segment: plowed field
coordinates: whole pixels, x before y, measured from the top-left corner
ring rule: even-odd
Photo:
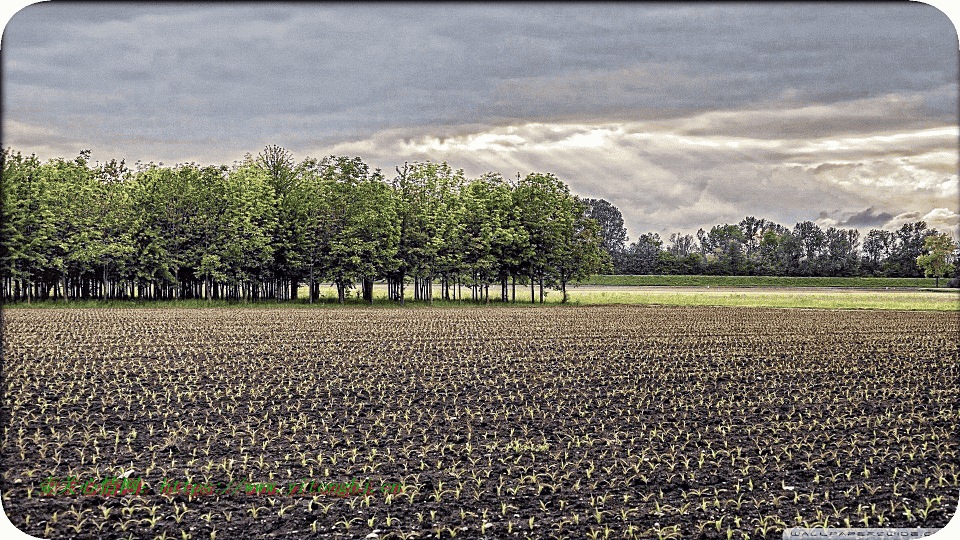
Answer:
[[[582,537],[779,538],[785,527],[944,527],[956,510],[958,491],[958,313],[950,312],[843,311],[653,306],[280,310],[10,310],[3,313],[2,491],[4,509],[16,527],[39,538],[150,538],[369,537]],[[43,484],[53,478],[105,479],[123,474],[144,484],[139,495],[43,495]],[[403,486],[403,493],[389,496],[288,495],[288,486],[298,481],[347,482],[356,478]],[[237,481],[276,483],[282,493],[161,494],[164,480],[224,486]]]

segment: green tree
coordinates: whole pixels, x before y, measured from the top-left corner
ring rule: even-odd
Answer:
[[[297,298],[299,283],[315,268],[309,261],[309,247],[299,243],[306,238],[304,216],[312,210],[303,206],[311,199],[305,196],[305,190],[314,189],[320,165],[317,160],[308,157],[295,166],[292,153],[276,145],[267,145],[254,161],[267,175],[267,181],[273,189],[275,200],[277,225],[271,241],[274,255],[270,267],[270,294],[279,301],[284,298]],[[311,283],[310,290],[315,290]]]
[[[462,226],[462,267],[469,275],[473,300],[482,299],[484,284],[488,287],[496,272],[498,262],[492,250],[495,232],[499,227],[499,219],[491,199],[491,184],[486,176],[469,183],[464,190],[461,198],[463,213],[459,221]]]
[[[88,165],[90,151],[82,151],[75,160],[69,161],[59,158],[51,160],[41,168],[40,174],[46,177],[47,182],[51,189],[49,193],[57,209],[52,215],[54,233],[49,248],[48,269],[53,279],[54,296],[65,298],[79,296],[81,276],[90,271],[98,256],[97,248],[100,243],[101,230],[95,221],[93,207],[97,198],[97,186],[93,171]]]
[[[924,269],[925,276],[933,276],[936,280],[936,287],[939,287],[939,278],[945,275],[953,269],[952,259],[957,248],[957,244],[945,233],[927,236],[924,241],[924,249],[928,252],[916,258],[917,265]]]
[[[111,161],[97,168],[95,175],[98,181],[94,191],[95,197],[90,201],[93,225],[98,229],[96,237],[100,242],[93,247],[91,258],[93,267],[99,266],[98,276],[92,279],[100,288],[98,296],[103,300],[114,297],[110,277],[115,277],[118,269],[128,260],[134,250],[128,233],[133,214],[128,191],[126,187],[131,175],[122,162]],[[84,291],[83,297],[88,298],[93,295]]]
[[[924,255],[924,243],[927,236],[935,235],[937,231],[928,229],[924,220],[912,223],[905,223],[894,233],[895,247],[891,255],[891,265],[895,270],[897,277],[920,277],[924,273],[917,263],[917,257]]]
[[[880,277],[890,275],[893,273],[891,256],[894,251],[896,242],[893,232],[884,230],[873,229],[868,232],[863,241],[863,253],[861,259],[861,268],[869,275]]]
[[[520,251],[518,242],[525,237],[514,211],[512,189],[503,179],[499,173],[487,173],[472,182],[465,188],[462,199],[465,214],[462,218],[463,230],[460,235],[463,244],[464,268],[470,273],[475,287],[474,298],[481,297],[489,304],[489,286],[497,280],[501,285],[500,301],[508,301],[507,282],[518,262]]]
[[[224,192],[228,201],[222,222],[223,242],[220,247],[229,264],[230,281],[236,289],[235,295],[247,300],[259,297],[259,286],[268,276],[274,253],[273,235],[277,226],[275,191],[269,176],[249,157],[244,163],[227,174],[224,180]]]
[[[846,230],[829,227],[825,233],[826,250],[821,268],[823,276],[848,277],[856,275],[859,269],[859,232],[855,229]]]
[[[337,285],[339,302],[344,303],[347,290],[355,283],[363,283],[363,296],[372,303],[372,282],[375,277],[385,274],[394,268],[399,238],[399,230],[392,198],[379,170],[371,172],[361,159],[331,156],[322,162],[323,176],[321,210],[317,216],[321,239],[319,247],[323,275]]]
[[[623,256],[621,264],[621,269],[625,274],[634,275],[655,274],[658,270],[658,265],[663,244],[658,233],[644,233],[634,242],[629,245]]]
[[[625,251],[628,239],[622,215],[618,208],[604,199],[591,199],[581,199],[586,206],[586,216],[596,221],[599,227],[599,233],[604,249],[609,255],[610,260],[616,263]]]
[[[120,280],[132,280],[138,283],[141,293],[148,296],[154,293],[156,297],[180,296],[182,281],[197,278],[196,269],[201,266],[201,259],[207,253],[210,242],[204,235],[203,223],[205,219],[207,195],[212,186],[219,182],[219,174],[203,171],[193,164],[179,165],[174,168],[163,168],[151,163],[141,169],[123,184],[126,198],[120,202],[123,219],[115,236],[119,235],[122,242],[118,247],[125,256],[116,262]],[[194,296],[200,291],[190,289]]]
[[[795,225],[792,233],[797,242],[796,246],[797,250],[797,271],[799,276],[815,276],[822,275],[820,265],[824,262],[823,257],[826,245],[826,239],[824,233],[814,222],[805,221]]]
[[[455,206],[455,198],[450,194],[465,183],[462,170],[455,171],[445,162],[437,164],[429,162],[423,163],[416,162],[412,164],[405,164],[403,169],[397,168],[398,175],[393,182],[400,233],[398,247],[396,269],[391,275],[391,298],[399,300],[403,304],[404,283],[407,276],[414,277],[414,299],[432,301],[432,281],[444,265],[444,240],[450,236],[449,229],[454,226],[451,221],[456,212],[448,212],[448,206]]]
[[[551,270],[550,264],[557,259],[551,255],[564,241],[562,230],[564,223],[560,216],[570,208],[564,206],[564,201],[571,196],[566,185],[550,173],[531,173],[518,182],[513,192],[513,204],[518,210],[519,225],[524,228],[528,242],[522,256],[522,266],[529,276],[531,283],[531,302],[535,301],[535,286],[539,282],[540,302],[544,302],[544,281]]]
[[[698,235],[711,273],[726,275],[743,275],[749,271],[744,254],[744,243],[743,232],[738,226],[726,224],[713,226],[708,233]]]
[[[50,183],[45,175],[40,173],[42,165],[35,156],[25,157],[11,149],[4,149],[2,159],[2,184],[0,188],[0,209],[2,213],[0,224],[0,260],[2,273],[9,290],[3,297],[18,300],[25,299],[29,303],[39,292],[44,271],[47,267],[51,243],[55,234],[54,214],[56,206],[50,191]]]
[[[553,279],[560,287],[562,294],[561,304],[568,302],[567,283],[583,280],[593,274],[612,271],[610,255],[606,248],[600,225],[590,215],[588,205],[574,196],[568,196],[560,201],[558,214],[555,221],[559,235],[558,241],[551,252],[549,265]]]

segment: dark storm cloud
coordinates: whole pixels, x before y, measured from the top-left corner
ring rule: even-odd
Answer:
[[[746,106],[789,93],[808,103],[930,92],[956,80],[956,44],[949,21],[933,8],[920,4],[888,5],[662,5],[658,4],[474,6],[470,5],[397,5],[355,6],[305,5],[37,4],[22,11],[9,23],[4,44],[5,85],[15,92],[22,84],[90,94],[122,93],[133,103],[141,95],[169,114],[210,115],[233,131],[249,127],[249,117],[266,111],[312,118],[332,139],[345,133],[411,125],[575,119],[579,121],[673,117]],[[851,125],[839,120],[823,128],[835,132],[938,121],[956,110],[954,91],[925,99],[909,118],[861,119]],[[22,121],[47,121],[60,114],[104,114],[65,100],[60,111]],[[179,105],[187,94],[199,94],[218,102],[198,111]],[[727,125],[714,126],[715,130],[771,129],[770,125]],[[375,114],[357,115],[358,108],[373,106]]]
[[[874,213],[876,208],[872,206],[863,211],[855,214],[839,222],[839,226],[850,227],[878,227],[891,220],[895,216],[887,212]]]

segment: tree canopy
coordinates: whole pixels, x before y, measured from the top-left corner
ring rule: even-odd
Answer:
[[[513,184],[492,172],[471,181],[445,163],[417,162],[398,167],[396,177],[389,180],[356,157],[333,156],[296,162],[290,152],[272,144],[259,154],[227,166],[137,164],[134,171],[117,161],[91,166],[87,150],[73,160],[54,159],[44,163],[9,149],[3,150],[1,267],[4,301],[41,298],[162,299],[293,299],[302,283],[308,285],[309,302],[316,299],[319,283],[334,283],[341,303],[352,288],[359,286],[365,299],[372,302],[373,281],[384,280],[390,284],[391,298],[403,302],[403,285],[412,280],[416,299],[431,300],[433,283],[439,278],[444,298],[458,297],[460,286],[469,286],[474,300],[489,299],[489,285],[500,281],[505,302],[508,282],[566,284],[607,268],[596,223],[564,184],[549,173],[533,173]]]

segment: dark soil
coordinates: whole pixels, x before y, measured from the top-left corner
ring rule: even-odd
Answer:
[[[3,312],[2,492],[4,509],[17,528],[39,538],[251,538],[352,537],[537,538],[568,537],[780,538],[786,526],[944,527],[957,508],[958,313],[791,310],[748,308],[607,306],[574,308],[267,310],[18,310]],[[144,482],[139,496],[41,495],[48,478],[104,479],[125,473]],[[343,482],[369,478],[375,485],[401,483],[404,493],[391,496],[288,495],[291,482]],[[282,494],[162,495],[163,479],[223,488],[238,480],[279,484]]]

